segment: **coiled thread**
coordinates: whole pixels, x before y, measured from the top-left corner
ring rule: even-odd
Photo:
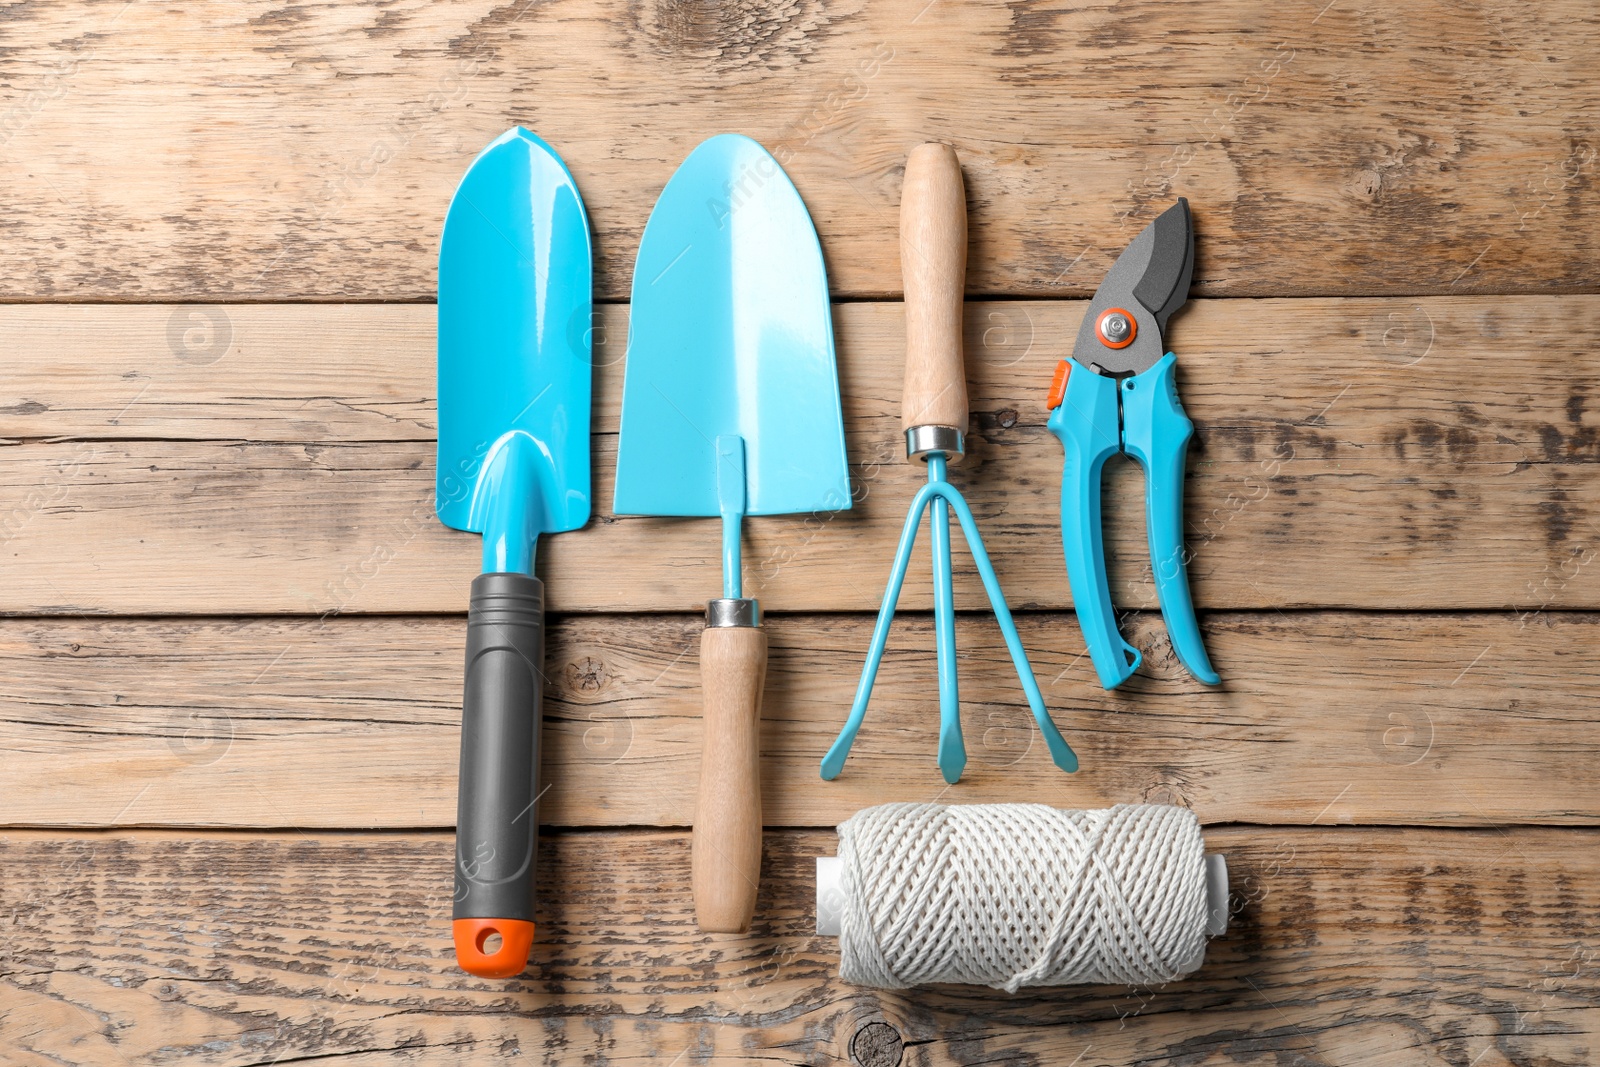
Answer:
[[[854,984],[888,989],[939,983],[981,984],[1012,992],[1022,987],[1088,983],[1152,985],[1180,978],[1198,968],[1205,954],[1207,909],[1204,848],[1198,820],[1190,810],[1170,805],[1122,805],[1105,810],[1069,811],[1033,804],[957,805],[898,803],[863,809],[838,827],[845,899],[840,930],[841,978]]]

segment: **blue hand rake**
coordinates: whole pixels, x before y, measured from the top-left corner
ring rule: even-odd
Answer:
[[[1054,763],[1064,771],[1076,772],[1078,760],[1051,720],[971,511],[958,489],[947,480],[948,463],[964,454],[963,430],[968,420],[961,331],[966,245],[965,196],[955,151],[942,144],[926,144],[912,151],[907,163],[901,211],[901,241],[907,327],[907,363],[902,415],[909,458],[926,462],[929,480],[912,499],[850,716],[820,766],[824,780],[838,777],[866,712],[923,513],[930,510],[936,641],[941,720],[937,762],[947,783],[958,782],[967,761],[960,725],[949,516],[953,509],[970,548],[1031,709]]]

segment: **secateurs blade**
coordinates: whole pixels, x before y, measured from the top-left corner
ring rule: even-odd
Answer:
[[[1145,470],[1150,563],[1165,624],[1174,650],[1189,672],[1206,684],[1219,684],[1201,637],[1189,589],[1182,526],[1182,496],[1187,447],[1194,430],[1179,401],[1175,382],[1176,356],[1165,348],[1163,335],[1169,319],[1186,301],[1194,263],[1194,237],[1187,200],[1182,198],[1152,222],[1124,250],[1096,292],[1083,319],[1071,358],[1060,362],[1050,391],[1048,429],[1062,441],[1065,453],[1061,505],[1063,546],[1075,611],[1102,686],[1112,690],[1130,678],[1141,662],[1141,652],[1121,638],[1111,601],[1101,530],[1101,484],[1105,462],[1118,453],[1133,457]]]

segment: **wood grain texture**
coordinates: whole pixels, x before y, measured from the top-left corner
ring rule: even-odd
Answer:
[[[170,308],[6,309],[0,318],[23,357],[0,433],[28,443],[0,450],[0,533],[9,567],[0,611],[76,613],[460,611],[479,556],[474,537],[445,530],[433,517],[431,308],[247,308],[225,307],[236,355],[202,367],[176,359],[167,346]],[[1584,473],[1600,458],[1599,376],[1588,341],[1600,331],[1600,298],[1202,301],[1173,321],[1184,404],[1198,426],[1186,492],[1191,581],[1201,608],[1596,608],[1598,482]],[[1014,608],[1061,609],[1070,598],[1058,548],[1060,447],[1044,428],[1047,384],[1081,317],[1082,303],[980,303],[968,308],[966,341],[974,426],[967,458],[952,477],[968,496]],[[905,509],[923,474],[906,462],[898,425],[903,319],[895,305],[844,305],[837,309],[842,391],[857,502],[851,511],[747,522],[747,581],[768,610],[875,610]],[[721,587],[715,523],[610,516],[624,331],[620,309],[608,309],[597,377],[595,522],[540,545],[553,610],[693,610]],[[1143,478],[1129,463],[1109,469],[1107,541],[1115,596],[1127,608],[1155,605],[1143,532]],[[977,607],[984,595],[963,549],[957,548],[957,606]],[[924,547],[907,583],[907,607],[931,603]]]
[[[622,297],[648,210],[674,167],[707,135],[736,129],[762,140],[784,163],[819,223],[836,293],[877,296],[899,290],[893,235],[900,167],[909,147],[932,138],[954,143],[969,168],[974,237],[969,285],[975,293],[1088,294],[1127,239],[1178,194],[1194,204],[1202,248],[1196,278],[1202,292],[1260,295],[1593,290],[1600,247],[1588,223],[1600,202],[1592,111],[1600,25],[1586,0],[1487,9],[1426,0],[1400,6],[1197,0],[1074,7],[1024,0],[1009,5],[780,2],[705,6],[597,0],[551,5],[493,0],[285,4],[255,0],[199,7],[45,2],[16,10],[0,70],[9,100],[0,135],[11,178],[2,187],[8,251],[0,276],[6,294],[34,299],[425,299],[433,294],[438,233],[451,191],[473,156],[513,121],[531,126],[570,163],[594,219],[599,292]]]
[[[1596,1063],[1600,997],[1599,578],[1600,143],[1594,129],[1600,13],[1586,0],[1502,4],[1133,0],[1116,4],[621,0],[252,0],[191,6],[37,0],[0,18],[0,347],[0,915],[0,1061],[8,1066],[543,1063],[778,1063],[1566,1067]],[[594,224],[597,295],[626,300],[639,233],[667,176],[704,136],[737,129],[771,148],[806,199],[827,255],[856,504],[854,511],[747,523],[748,588],[766,607],[772,655],[760,735],[765,876],[749,936],[702,935],[695,928],[690,853],[703,734],[696,608],[720,588],[716,524],[615,518],[609,508],[628,309],[612,304],[568,330],[595,338],[595,522],[541,546],[552,618],[538,948],[528,979],[481,982],[453,968],[448,921],[464,611],[479,547],[433,519],[435,262],[445,205],[472,157],[513,122],[536,129],[572,166]],[[833,849],[827,827],[872,802],[921,799],[1190,805],[1232,861],[1236,923],[1194,979],[1158,990],[866,992],[839,985],[835,944],[811,935],[811,856]],[[1194,205],[1201,298],[1173,321],[1184,402],[1198,427],[1186,492],[1193,586],[1223,687],[1200,687],[1181,670],[1148,610],[1123,620],[1147,658],[1125,692],[1096,686],[1071,614],[1058,540],[1059,445],[1044,431],[1046,387],[1094,288],[1128,240],[1180,194]],[[1084,761],[1074,777],[1048,764],[965,553],[956,556],[967,775],[947,791],[935,768],[937,713],[926,550],[918,555],[869,717],[840,780],[821,783],[816,763],[845,717],[902,514],[923,472],[905,463],[899,426],[906,333],[895,235],[906,152],[929,139],[952,144],[964,164],[970,222],[967,292],[965,315],[970,455],[953,473],[978,515],[1055,718]],[[1119,464],[1106,499],[1112,582],[1123,608],[1151,608],[1139,477]]]
[[[968,242],[965,192],[958,158],[948,144],[930,143],[916,146],[907,158],[900,208],[900,252],[906,331],[901,426],[905,433],[918,426],[949,426],[964,434],[970,430],[964,347],[964,313],[963,298]]]
[[[1147,654],[1139,675],[1116,694],[1098,688],[1071,615],[1024,615],[1017,621],[1054,719],[1083,761],[1075,776],[1050,764],[993,623],[965,616],[957,627],[968,765],[961,783],[947,790],[935,765],[938,712],[931,620],[923,614],[898,620],[862,732],[839,780],[821,782],[817,765],[845,719],[871,632],[868,616],[770,616],[771,649],[761,731],[762,806],[767,826],[832,826],[863,806],[892,800],[966,802],[1036,801],[1077,808],[1140,800],[1185,803],[1207,823],[1600,823],[1596,719],[1600,682],[1594,663],[1600,616],[1556,612],[1532,617],[1314,613],[1204,615],[1203,631],[1225,683],[1217,690],[1195,683],[1174,660],[1158,619],[1138,617],[1128,629]],[[335,618],[327,620],[6,620],[0,627],[0,816],[9,826],[448,827],[455,823],[462,623],[448,618]],[[703,622],[696,616],[583,616],[552,620],[547,641],[542,822],[555,826],[693,825],[704,726],[696,648]]]
[[[1003,994],[966,986],[888,994],[841,985],[835,940],[812,935],[812,856],[834,851],[832,832],[768,834],[765,847],[771,871],[749,936],[708,936],[695,932],[689,900],[687,835],[636,831],[556,836],[542,840],[543,912],[529,977],[511,981],[474,980],[453,968],[447,923],[449,835],[342,835],[4,834],[0,903],[10,915],[0,990],[0,1038],[18,1067],[65,1063],[195,1064],[234,1067],[337,1058],[354,1064],[520,1062],[851,1063],[850,1044],[875,1022],[880,1043],[904,1042],[906,1064],[1053,1063],[1192,1065],[1267,1062],[1309,1065],[1585,1065],[1592,1062],[1600,992],[1592,916],[1600,904],[1600,840],[1592,830],[1475,831],[1245,828],[1208,832],[1208,848],[1228,854],[1236,916],[1195,976],[1152,991],[1096,987]]]
[[[699,641],[700,677],[703,705],[699,768],[693,824],[693,890],[698,927],[705,932],[737,933],[747,931],[752,918],[761,874],[762,801],[761,794],[762,701],[768,664],[767,631],[755,626],[706,627]]]

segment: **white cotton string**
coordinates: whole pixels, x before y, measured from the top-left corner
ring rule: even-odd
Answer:
[[[957,805],[898,803],[864,809],[838,827],[844,896],[840,930],[841,978],[854,984],[888,989],[940,983],[980,984],[1013,992],[1022,987],[1079,984],[1151,985],[1178,979],[1198,968],[1204,957],[1208,909],[1204,849],[1198,818],[1188,809],[1167,805],[1122,805],[1105,810],[1069,811],[1031,804]]]

